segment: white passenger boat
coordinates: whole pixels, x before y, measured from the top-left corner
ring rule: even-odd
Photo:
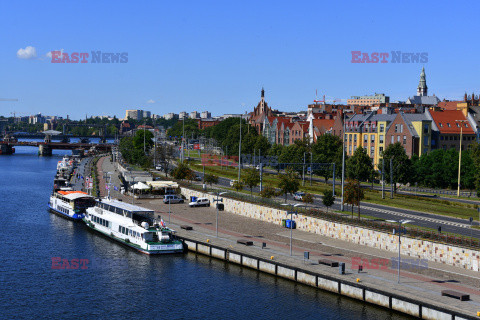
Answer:
[[[145,208],[108,198],[97,200],[96,205],[87,209],[87,212],[83,220],[90,228],[101,233],[106,236],[143,253],[148,254],[161,254],[183,252],[183,243],[176,238],[173,230],[169,229],[162,220],[156,221],[154,217],[154,211]]]
[[[95,205],[95,199],[91,196],[82,191],[62,190],[55,190],[50,197],[50,200],[48,206],[50,210],[60,215],[74,220],[78,220],[82,219],[85,215],[87,208]]]

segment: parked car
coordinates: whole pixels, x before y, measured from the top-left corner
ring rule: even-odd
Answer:
[[[159,171],[163,170],[163,167],[160,165],[158,165],[154,168]]]
[[[237,181],[238,180],[230,180],[230,186],[233,187],[234,185]]]
[[[191,207],[197,207],[206,206],[206,207],[210,206],[210,202],[208,198],[197,198],[196,201],[190,202],[189,205]]]
[[[167,204],[170,203],[184,203],[184,199],[177,195],[165,195],[163,201],[163,202]]]
[[[194,179],[196,181],[202,181],[203,179],[201,175],[196,175]]]
[[[306,194],[303,192],[296,192],[294,195],[294,199],[298,201],[302,201],[303,200],[303,196]]]

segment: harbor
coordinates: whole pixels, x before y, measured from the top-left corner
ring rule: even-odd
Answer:
[[[479,281],[476,272],[428,261],[427,268],[405,266],[397,279],[397,270],[392,264],[393,255],[385,251],[347,243],[339,240],[322,237],[297,230],[293,230],[293,256],[289,256],[289,229],[244,217],[224,211],[220,213],[218,232],[216,237],[216,212],[214,208],[191,208],[186,204],[171,205],[170,209],[158,200],[146,199],[140,200],[136,199],[136,203],[154,210],[177,231],[177,236],[184,241],[189,251],[253,269],[340,295],[355,299],[424,319],[476,319],[480,304]],[[385,268],[375,267],[369,269],[368,264],[364,270],[353,269],[352,262],[356,259],[389,261]],[[97,163],[99,172],[116,172],[113,165],[106,156]],[[441,294],[445,291],[461,292],[469,296],[468,301],[463,301]],[[342,275],[338,266],[345,263],[345,271]],[[412,261],[405,255],[405,261]],[[308,251],[308,259],[304,258]]]
[[[101,317],[105,315],[112,319],[145,317],[151,314],[150,308],[137,301],[146,301],[159,307],[164,317],[176,319],[182,318],[237,319],[251,318],[276,319],[288,317],[334,319],[358,319],[361,313],[363,319],[410,319],[400,314],[358,302],[243,267],[193,253],[156,256],[145,255],[92,232],[81,222],[69,220],[46,211],[57,163],[63,158],[64,152],[55,151],[52,157],[38,157],[32,148],[18,147],[15,157],[0,157],[0,172],[5,179],[16,182],[7,189],[1,189],[0,194],[5,202],[0,219],[5,231],[0,234],[1,244],[1,284],[7,288],[1,292],[0,312],[5,319],[34,317],[38,319],[63,318],[67,309],[69,315],[76,317]],[[87,261],[86,268],[54,269],[53,265],[57,258],[71,262],[77,259]],[[30,233],[29,244],[25,247],[24,236],[17,229],[28,227]],[[168,219],[168,214],[163,214],[165,221],[169,226]],[[137,299],[132,301],[132,292]]]

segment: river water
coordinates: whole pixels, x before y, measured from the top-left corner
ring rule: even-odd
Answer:
[[[189,253],[184,255],[150,257],[121,246],[88,230],[82,223],[70,221],[48,212],[47,205],[57,162],[66,151],[54,151],[53,157],[38,157],[36,148],[18,147],[15,155],[0,157],[0,319],[80,318],[137,319],[367,319],[408,319],[405,316],[251,270]],[[84,269],[52,269],[52,258],[73,259],[88,259]]]

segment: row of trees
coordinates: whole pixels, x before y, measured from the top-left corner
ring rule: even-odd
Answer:
[[[381,173],[383,170],[385,182],[390,183],[390,159],[392,162],[393,182],[406,184],[406,183],[435,188],[456,188],[458,171],[458,152],[453,149],[445,150],[439,149],[419,156],[414,155],[410,160],[400,142],[388,146],[383,153],[384,163],[380,162],[376,171],[372,160],[364,148],[358,148],[351,157],[346,157],[346,164],[345,173],[347,178],[363,182],[367,181],[372,182],[381,179]],[[335,175],[340,178],[342,167],[342,140],[337,136],[326,134],[319,137],[315,143],[310,143],[308,139],[298,140],[290,146],[272,145],[251,126],[244,120],[242,120],[242,154],[256,154],[260,151],[262,155],[277,156],[279,163],[306,163],[308,167],[310,162],[325,164],[323,165],[314,165],[312,169],[314,174],[324,177],[327,181],[333,177],[333,164],[335,164]],[[240,124],[240,118],[229,118],[214,126],[199,131],[196,120],[190,119],[185,119],[185,135],[189,136],[211,138],[215,139],[220,147],[231,155],[236,155],[238,151]],[[480,190],[480,147],[476,145],[462,153],[461,186],[463,188]],[[183,121],[178,121],[167,131],[167,136],[175,136],[180,137],[183,133]],[[304,169],[302,165],[291,166],[298,174]]]
[[[400,143],[395,143],[387,147],[383,153],[383,162],[381,161],[379,165],[379,170],[375,171],[372,161],[364,148],[358,148],[352,156],[347,160],[346,167],[346,177],[362,181],[371,181],[375,179],[381,179],[381,174],[383,168],[384,170],[384,178],[387,183],[391,183],[391,172],[393,177],[393,182],[407,184],[407,183],[434,188],[457,188],[458,184],[458,171],[459,153],[454,149],[445,150],[441,149],[431,151],[420,156],[414,155],[410,160],[403,147]],[[474,145],[473,147],[462,152],[461,167],[461,187],[468,189],[479,189],[480,185],[480,149],[478,145]]]

